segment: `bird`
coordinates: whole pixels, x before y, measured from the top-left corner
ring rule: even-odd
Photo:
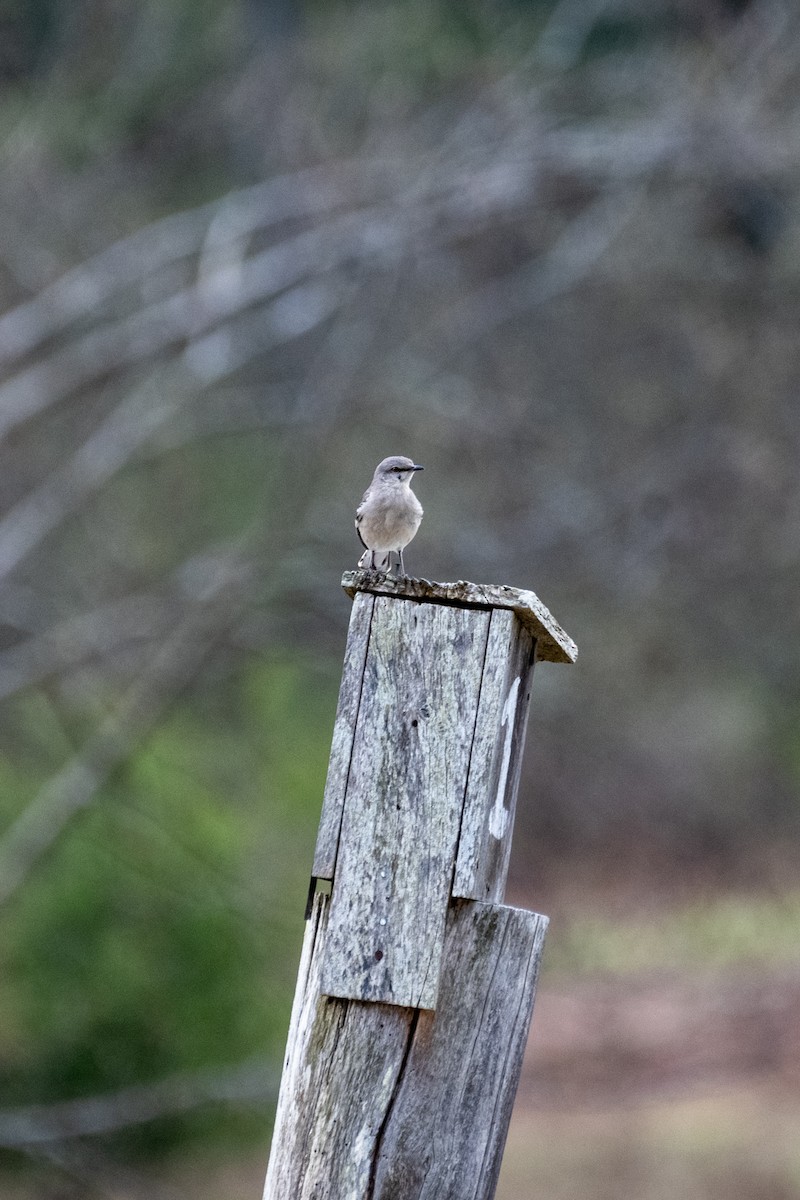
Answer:
[[[358,563],[359,568],[369,567],[389,573],[393,555],[399,556],[399,573],[405,575],[403,550],[416,534],[423,515],[422,505],[411,489],[414,474],[424,468],[406,456],[391,456],[382,460],[376,468],[371,483],[365,492],[356,512],[355,529],[365,549]]]

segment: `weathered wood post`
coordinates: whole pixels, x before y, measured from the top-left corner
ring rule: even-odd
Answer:
[[[502,905],[534,661],[574,662],[578,650],[533,593],[503,587],[390,578],[359,570],[342,579],[353,605],[314,866],[309,912],[263,1200],[490,1200],[494,1193],[532,1012],[536,980],[547,917]],[[317,880],[331,881],[330,895],[313,895]]]

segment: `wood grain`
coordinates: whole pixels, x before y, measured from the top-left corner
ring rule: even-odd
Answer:
[[[329,999],[320,994],[320,972],[324,956],[329,897],[318,894],[307,926],[289,1033],[263,1200],[347,1200],[368,1197],[376,1143],[395,1089],[409,1041],[414,1014],[406,1009]]]
[[[329,764],[312,870],[312,876],[329,880],[334,876],[344,802],[351,759],[354,733],[361,697],[361,690],[375,598],[367,593],[360,593],[354,596],[345,651],[343,671],[334,726]]]
[[[501,902],[503,898],[508,869],[519,779],[529,709],[536,643],[512,610],[494,609],[492,613],[472,752],[452,889],[452,896]]]
[[[443,980],[437,1013],[325,997],[319,990],[327,936],[329,897],[317,896],[306,934],[263,1200],[468,1200],[492,1200],[528,1032],[547,918],[520,910],[471,902],[458,903],[447,912]]]
[[[552,615],[534,592],[500,585],[483,585],[464,581],[440,583],[403,577],[395,579],[374,571],[348,571],[342,577],[342,587],[351,598],[362,591],[377,595],[389,595],[408,600],[485,609],[510,609],[529,630],[537,643],[537,658],[542,661],[575,663],[579,648],[555,620]]]
[[[464,901],[450,909],[441,992],[436,1013],[421,1013],[377,1152],[373,1200],[490,1200],[494,1195],[529,1029],[547,918],[528,911]]]
[[[405,604],[381,595],[375,601],[349,773],[333,887],[330,923],[322,986],[328,995],[427,1008],[435,1007],[440,974],[443,932],[474,734],[489,625],[489,613],[432,604]]]

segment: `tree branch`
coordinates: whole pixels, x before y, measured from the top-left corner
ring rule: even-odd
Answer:
[[[114,1092],[47,1105],[33,1105],[0,1111],[0,1146],[20,1149],[77,1138],[102,1135],[169,1116],[185,1113],[209,1104],[261,1104],[276,1100],[279,1078],[272,1063],[264,1059],[251,1059],[228,1069],[180,1073],[151,1084],[135,1085]]]
[[[6,832],[0,844],[0,906],[10,900],[75,815],[89,806],[115,769],[127,758],[136,744],[152,729],[166,706],[189,681],[222,635],[238,618],[243,609],[249,574],[235,554],[211,564],[206,563],[207,578],[205,598],[191,609],[159,649],[144,672],[129,689],[116,711],[108,715],[91,735],[81,752],[68,761],[40,790]]]

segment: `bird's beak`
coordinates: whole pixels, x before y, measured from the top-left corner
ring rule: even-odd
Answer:
[[[421,465],[414,465],[412,468],[413,471],[421,471],[425,468]]]

